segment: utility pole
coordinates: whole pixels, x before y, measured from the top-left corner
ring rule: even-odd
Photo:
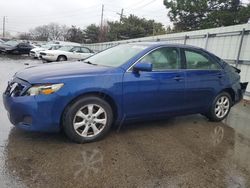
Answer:
[[[104,5],[102,5],[102,9],[101,18],[101,22],[99,34],[98,39],[99,42],[102,42],[103,38],[103,17],[104,9]]]
[[[120,15],[120,22],[121,22],[123,17],[123,13],[124,9],[122,7],[121,12],[122,13],[118,13],[116,14]]]
[[[122,8],[120,16],[120,22],[121,22],[123,17],[123,13],[124,9]]]
[[[153,36],[155,36],[155,24],[153,22]]]
[[[5,38],[5,22],[6,20],[4,15],[3,20],[3,38]]]
[[[103,26],[103,17],[104,9],[104,5],[102,5],[102,9],[101,18],[101,25],[100,29],[102,30]]]

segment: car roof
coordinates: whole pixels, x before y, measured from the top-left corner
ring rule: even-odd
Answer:
[[[176,43],[160,42],[132,42],[134,43],[129,43],[127,44],[134,45],[139,45],[151,47],[166,46],[172,47],[183,48],[188,48],[199,49],[203,49],[201,48],[196,46],[181,44]]]

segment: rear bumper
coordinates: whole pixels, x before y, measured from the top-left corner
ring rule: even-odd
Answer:
[[[236,90],[235,89],[235,93],[236,97],[235,95],[235,101],[233,102],[237,103],[242,100],[245,92],[246,92],[246,87],[247,89],[248,82],[243,82],[245,83],[240,83],[240,87]]]
[[[242,93],[245,93],[246,89],[248,85],[248,82],[243,82],[245,83],[240,83]]]

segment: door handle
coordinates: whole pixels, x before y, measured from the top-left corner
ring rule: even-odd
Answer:
[[[173,79],[177,81],[179,81],[183,79],[183,77],[179,76],[175,76]]]
[[[222,74],[218,74],[217,76],[220,80],[223,76]]]

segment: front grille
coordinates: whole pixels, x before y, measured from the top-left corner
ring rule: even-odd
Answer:
[[[35,52],[31,51],[30,50],[30,54],[35,54]]]
[[[9,96],[14,97],[21,96],[25,88],[26,87],[22,85],[19,83],[13,82],[9,84],[8,85],[8,86],[5,92],[6,95]]]
[[[46,53],[41,52],[40,55],[45,56],[46,56]]]

